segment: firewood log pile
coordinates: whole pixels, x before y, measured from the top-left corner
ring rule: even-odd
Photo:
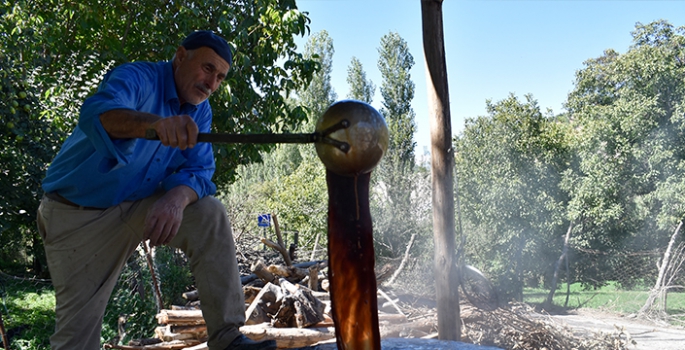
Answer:
[[[335,342],[335,331],[331,314],[329,292],[311,289],[305,285],[315,279],[321,282],[316,284],[326,286],[325,274],[318,274],[325,271],[326,261],[318,261],[288,266],[273,265],[267,266],[260,262],[253,265],[253,271],[259,278],[242,278],[249,283],[243,286],[246,305],[246,324],[240,329],[243,334],[255,340],[276,340],[279,348],[298,348],[325,342]],[[105,344],[106,349],[181,349],[198,350],[207,349],[207,328],[200,309],[201,297],[197,291],[183,293],[183,298],[189,301],[184,305],[161,310],[156,316],[158,325],[152,338],[131,341],[128,345]],[[415,334],[417,329],[425,329],[419,333],[425,335],[435,330],[435,324],[419,319],[415,326],[396,306],[389,306],[394,301],[390,300],[384,309],[378,312],[384,336],[396,336]],[[391,298],[384,292],[385,298]]]

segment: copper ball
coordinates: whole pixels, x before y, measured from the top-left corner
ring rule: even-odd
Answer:
[[[334,140],[349,143],[349,149],[346,153],[334,145],[321,142],[316,142],[316,150],[319,157],[327,169],[344,176],[353,176],[370,172],[379,162],[386,151],[388,147],[389,131],[384,119],[378,111],[367,103],[354,100],[345,100],[333,103],[319,119],[316,124],[316,132],[320,133],[343,120],[349,121],[349,126],[333,132],[326,136]]]

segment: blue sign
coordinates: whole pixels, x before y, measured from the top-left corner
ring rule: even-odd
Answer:
[[[262,215],[258,215],[258,226],[261,227],[269,227],[270,225],[271,218],[271,214],[260,214]]]

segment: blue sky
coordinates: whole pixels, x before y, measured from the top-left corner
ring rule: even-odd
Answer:
[[[525,94],[533,94],[543,112],[550,108],[555,114],[563,112],[563,103],[574,85],[575,72],[583,67],[583,61],[601,56],[605,49],[612,49],[625,54],[632,42],[631,34],[637,22],[646,24],[663,18],[676,27],[685,26],[685,1],[508,1],[444,0],[443,15],[453,134],[463,131],[465,119],[485,115],[486,100],[501,101],[513,93],[522,101]],[[310,13],[312,34],[325,29],[333,40],[334,47],[332,84],[340,100],[345,98],[350,90],[346,81],[347,69],[353,56],[361,61],[368,77],[377,85],[373,106],[381,108],[380,86],[382,81],[377,65],[381,36],[395,31],[406,41],[415,61],[411,76],[416,88],[412,105],[416,115],[417,132],[415,136],[417,154],[422,154],[427,149],[430,137],[422,37],[421,9],[420,0],[297,0],[299,10]],[[307,37],[298,41],[303,49]]]

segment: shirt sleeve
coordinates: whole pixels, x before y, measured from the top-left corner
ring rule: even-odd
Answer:
[[[120,166],[126,165],[130,162],[137,139],[111,139],[102,125],[99,116],[103,113],[115,109],[124,109],[135,110],[138,102],[148,97],[152,88],[151,83],[155,81],[143,65],[125,64],[114,69],[105,76],[96,93],[85,101],[81,108],[79,122],[79,126],[91,142],[98,153],[104,158],[115,159]]]
[[[211,143],[204,142],[197,144],[194,148],[181,151],[186,160],[177,170],[162,181],[163,188],[167,191],[180,185],[185,185],[193,189],[197,194],[199,199],[216,193],[216,187],[212,180],[215,169],[215,162]],[[210,132],[211,127],[212,113],[207,100],[199,106],[200,108],[195,116],[195,120],[198,125],[199,131],[203,133]]]

